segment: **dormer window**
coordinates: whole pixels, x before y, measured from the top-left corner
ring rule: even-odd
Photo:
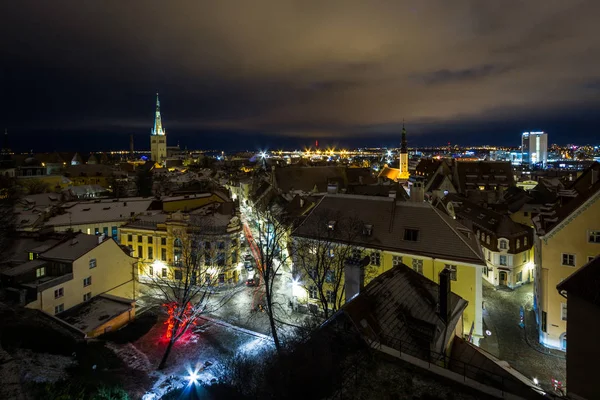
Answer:
[[[504,239],[500,239],[499,242],[499,248],[502,250],[507,250],[508,248],[508,241]]]
[[[371,236],[372,234],[373,229],[373,225],[369,224],[365,224],[363,227],[363,235],[366,236]]]
[[[406,228],[404,231],[404,240],[407,241],[418,241],[419,235],[419,230],[417,229]]]
[[[40,278],[45,276],[46,274],[45,267],[41,267],[41,268],[36,269],[36,278]]]
[[[336,225],[336,221],[332,220],[333,221],[329,221],[327,227],[329,231],[333,231],[334,230]]]

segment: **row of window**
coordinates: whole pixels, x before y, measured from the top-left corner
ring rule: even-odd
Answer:
[[[58,314],[64,311],[64,303],[62,303],[60,304],[55,306],[54,309],[54,313],[57,314]],[[92,297],[92,296],[91,292],[88,292],[83,295],[83,302],[89,301]],[[56,295],[56,290],[55,292],[55,297]],[[62,287],[60,290],[62,291]]]
[[[165,237],[161,237],[160,240],[160,244],[164,246],[166,246],[167,242],[167,240]],[[139,243],[143,243],[143,236],[141,235],[137,235],[137,242]],[[153,244],[153,237],[151,236],[147,236],[147,243],[149,244]],[[133,235],[128,233],[127,238],[128,242],[133,242]]]
[[[423,270],[424,260],[420,259],[412,258],[412,268],[417,272],[423,275]],[[380,266],[380,252],[371,252],[371,265]],[[398,255],[392,255],[392,266],[395,267],[403,263],[403,257]],[[445,267],[451,269],[451,279],[456,281],[456,266],[446,264]]]
[[[566,253],[562,253],[562,261],[561,261],[563,266],[569,266],[574,267],[576,264],[576,258],[575,254]],[[587,262],[590,262],[596,256],[588,256],[587,258]]]
[[[60,298],[64,296],[64,289],[65,288],[61,287],[57,289],[55,289],[54,294],[54,298],[56,299]],[[83,287],[86,287],[91,285],[92,281],[92,276],[83,279]]]

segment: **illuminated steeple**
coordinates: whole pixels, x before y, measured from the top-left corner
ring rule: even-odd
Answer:
[[[155,118],[154,127],[151,132],[152,135],[165,135],[166,133],[163,128],[162,123],[160,111],[160,104],[159,95],[157,91],[156,96],[156,107]]]
[[[404,119],[403,121],[401,145],[399,160],[399,168],[400,172],[398,176],[398,180],[408,180],[409,176],[410,176],[408,168],[408,152],[406,134],[406,130],[404,124]]]

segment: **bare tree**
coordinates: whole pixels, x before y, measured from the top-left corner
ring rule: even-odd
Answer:
[[[265,310],[268,316],[272,335],[275,347],[278,353],[281,353],[282,347],[277,328],[276,309],[280,305],[277,301],[274,286],[277,277],[282,270],[284,265],[290,260],[290,255],[287,248],[287,240],[290,226],[281,215],[279,215],[271,209],[267,208],[263,210],[256,209],[252,215],[255,220],[255,224],[251,240],[250,247],[257,264],[257,272],[264,284],[265,300]],[[246,225],[245,229],[249,229]]]
[[[146,283],[150,296],[166,307],[168,314],[166,337],[169,343],[157,369],[164,369],[174,344],[188,332],[195,327],[200,316],[214,311],[228,301],[234,294],[233,290],[225,293],[216,300],[212,298],[219,280],[219,276],[225,269],[225,263],[217,262],[218,256],[211,250],[207,250],[207,243],[212,243],[198,232],[198,227],[179,228],[175,233],[173,264],[170,268],[165,265],[157,271],[155,264],[148,266],[150,278],[150,282]]]
[[[294,254],[294,273],[295,283],[303,287],[311,299],[315,300],[323,311],[324,319],[327,319],[345,303],[344,273],[346,261],[350,258],[359,256],[363,249],[356,243],[365,228],[364,224],[358,219],[343,215],[340,211],[324,210],[317,211],[301,225],[301,234],[295,236],[293,240]]]

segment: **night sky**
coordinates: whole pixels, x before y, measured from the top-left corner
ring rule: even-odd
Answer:
[[[600,116],[600,2],[596,0],[445,0],[333,1],[329,0],[151,1],[18,0],[0,4],[0,127],[8,127],[13,149],[23,151],[128,149],[129,134],[134,134],[137,149],[149,148],[148,136],[153,123],[155,91],[161,92],[162,113],[169,143],[194,148],[255,149],[300,148],[318,141],[324,146],[398,146],[400,128],[405,118],[410,145],[435,145],[448,143],[518,145],[521,131],[546,130],[552,143],[599,143]]]

